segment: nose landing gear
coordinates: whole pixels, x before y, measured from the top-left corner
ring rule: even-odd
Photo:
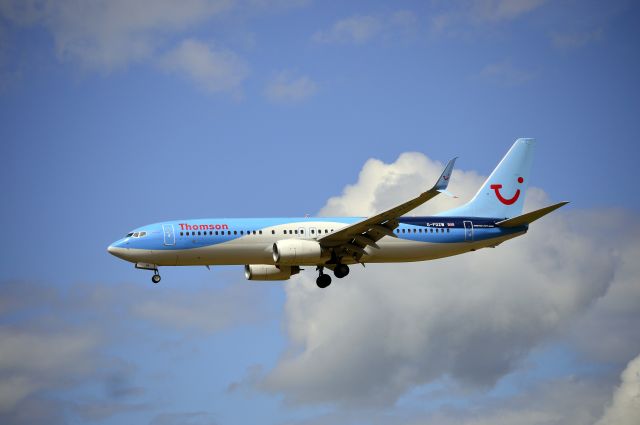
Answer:
[[[161,278],[158,271],[158,267],[156,264],[148,263],[136,263],[135,266],[136,269],[150,270],[154,272],[154,274],[151,279],[154,284],[156,284],[160,282]]]
[[[161,280],[161,277],[157,269],[155,269],[154,272],[154,274],[151,279],[154,284],[158,284]]]

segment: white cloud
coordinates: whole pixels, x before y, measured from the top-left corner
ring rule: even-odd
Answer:
[[[170,72],[185,76],[206,91],[213,93],[227,91],[239,96],[242,83],[249,73],[248,66],[233,52],[192,39],[183,41],[179,46],[165,54],[160,60],[160,66]]]
[[[514,20],[534,11],[543,5],[547,0],[472,0],[468,2],[443,2],[445,6],[434,12],[430,20],[430,29],[432,34],[441,35],[453,35],[468,34],[484,27]]]
[[[422,263],[370,265],[365,269],[353,266],[351,275],[322,292],[315,286],[313,274],[308,273],[287,283],[286,317],[290,348],[260,385],[267,390],[282,393],[289,402],[381,405],[393,403],[413,388],[448,376],[468,388],[491,387],[498,379],[517,369],[532,348],[561,335],[599,298],[621,283],[616,279],[621,254],[630,260],[638,239],[623,242],[618,255],[609,248],[612,239],[584,232],[588,225],[575,216],[568,220],[568,213],[557,212],[532,225],[529,234],[497,247],[446,259]],[[370,159],[364,166],[357,183],[346,188],[342,196],[330,199],[321,212],[327,214],[368,215],[414,195],[432,184],[442,170],[442,165],[416,153],[402,155],[393,165]],[[475,173],[455,171],[450,189],[464,198],[456,202],[442,196],[433,203],[443,211],[470,197],[484,180]],[[527,199],[527,209],[549,203],[542,191],[532,189]],[[629,261],[630,272],[640,273],[637,262]],[[627,319],[634,325],[640,322],[637,315]],[[421,212],[432,212],[426,207]]]
[[[602,418],[598,421],[596,425],[636,425],[640,419],[640,354],[636,358],[629,362],[626,368],[621,375],[621,383],[614,393],[611,404],[606,410]]]
[[[355,16],[349,18],[343,19],[336,22],[330,29],[316,32],[313,36],[314,41],[322,43],[345,43],[362,44],[370,40],[382,30],[382,25],[379,19],[372,16]]]
[[[530,70],[525,70],[514,67],[510,61],[503,61],[496,63],[488,64],[480,71],[479,76],[484,79],[491,82],[508,86],[514,86],[523,84],[533,79],[534,75]]]
[[[147,59],[155,53],[164,36],[201,23],[226,10],[233,4],[233,0],[186,0],[178,2],[170,0],[140,0],[133,2],[126,0],[101,0],[88,2],[79,0],[11,0],[0,3],[0,14],[20,25],[42,24],[53,33],[57,53],[61,58],[76,61],[88,68],[106,71],[121,67],[133,61]]]
[[[418,19],[414,12],[407,10],[398,10],[392,13],[380,16],[360,15],[338,20],[334,23],[332,27],[326,30],[317,31],[312,38],[314,41],[319,43],[364,44],[378,37],[383,37],[387,39],[401,35],[410,35],[414,33]]]
[[[270,81],[265,89],[265,94],[268,99],[277,103],[292,103],[301,101],[314,95],[317,90],[317,84],[310,78],[306,76],[302,76],[296,77],[289,73],[285,72],[281,72]]]
[[[473,17],[483,21],[496,21],[511,20],[519,17],[536,9],[542,5],[547,0],[474,0],[470,10]]]
[[[592,31],[575,32],[571,33],[554,33],[551,37],[553,45],[558,48],[563,49],[579,48],[591,43],[602,40],[603,34],[603,29],[597,29]]]

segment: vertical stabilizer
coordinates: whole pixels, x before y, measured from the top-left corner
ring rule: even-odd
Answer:
[[[437,214],[441,216],[458,216],[504,218],[516,217],[522,213],[526,189],[528,185],[535,143],[534,139],[522,138],[516,140],[510,149],[472,199],[463,206]]]

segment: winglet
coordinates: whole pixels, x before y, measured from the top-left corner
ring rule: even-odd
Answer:
[[[434,189],[440,192],[445,194],[450,195],[446,190],[452,173],[455,162],[457,160],[457,156],[449,161],[440,177],[434,187]]]

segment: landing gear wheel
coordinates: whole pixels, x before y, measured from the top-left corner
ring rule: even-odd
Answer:
[[[154,274],[151,279],[154,284],[158,284],[160,282],[161,278],[162,277],[158,274]]]
[[[331,279],[330,275],[324,274],[322,274],[317,278],[316,283],[318,287],[323,289],[327,287],[331,284]]]
[[[340,279],[345,277],[349,274],[349,270],[350,271],[348,266],[344,264],[338,264],[334,269],[334,276]]]

